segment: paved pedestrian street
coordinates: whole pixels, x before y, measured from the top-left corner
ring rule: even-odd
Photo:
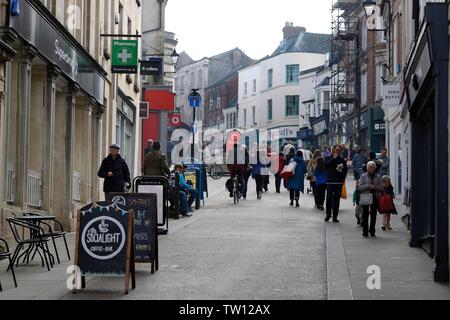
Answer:
[[[253,181],[251,181],[249,199],[237,205],[233,205],[224,189],[225,179],[210,182],[210,193],[204,207],[192,217],[170,222],[170,234],[160,237],[160,270],[152,276],[148,265],[137,265],[137,289],[131,291],[127,297],[123,295],[123,278],[87,278],[87,289],[77,294],[72,294],[66,287],[67,276],[66,269],[71,263],[66,261],[48,272],[35,262],[35,266],[21,266],[16,269],[19,287],[14,289],[9,273],[2,271],[0,275],[5,291],[0,294],[0,299],[141,299],[220,300],[227,299],[274,300],[379,299],[450,299],[450,288],[446,285],[439,285],[432,281],[432,262],[423,250],[408,248],[408,232],[398,216],[393,219],[394,231],[385,234],[378,225],[376,239],[361,239],[361,229],[356,226],[351,200],[344,201],[342,207],[341,224],[324,224],[324,213],[314,209],[312,195],[302,195],[300,209],[289,207],[288,193],[276,194],[272,190],[257,201]],[[368,290],[367,281],[370,276],[367,272],[369,266],[378,266],[381,272],[381,290]],[[70,235],[72,254],[74,250],[74,235]],[[355,188],[349,180],[349,193]],[[1,269],[6,269],[6,265],[2,262]]]

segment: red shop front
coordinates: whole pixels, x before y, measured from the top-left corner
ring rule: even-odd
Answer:
[[[171,92],[171,88],[147,88],[145,92],[145,102],[148,102],[149,106],[149,117],[146,119],[142,119],[142,155],[146,156],[144,151],[148,144],[148,140],[158,141],[161,143],[162,151],[165,153],[167,149],[168,138],[169,116],[174,112],[175,104],[175,94]]]

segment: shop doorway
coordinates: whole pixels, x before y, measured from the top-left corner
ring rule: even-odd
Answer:
[[[413,217],[416,221],[414,222],[413,239],[420,240],[421,244],[431,257],[435,256],[434,240],[436,235],[435,228],[435,214],[436,210],[434,201],[436,173],[435,170],[435,105],[434,98],[430,98],[421,112],[414,120],[412,126],[413,135],[412,152],[412,172],[415,176],[412,182],[412,197],[418,197],[423,201],[415,201]]]

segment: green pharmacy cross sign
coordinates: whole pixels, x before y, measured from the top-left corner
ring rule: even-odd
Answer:
[[[138,40],[113,40],[112,47],[112,73],[129,74],[136,74],[138,69]]]

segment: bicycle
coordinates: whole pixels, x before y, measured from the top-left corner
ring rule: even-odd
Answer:
[[[214,164],[210,167],[209,172],[209,173],[212,179],[217,180],[221,179],[224,175],[224,172],[221,166],[216,164]]]

